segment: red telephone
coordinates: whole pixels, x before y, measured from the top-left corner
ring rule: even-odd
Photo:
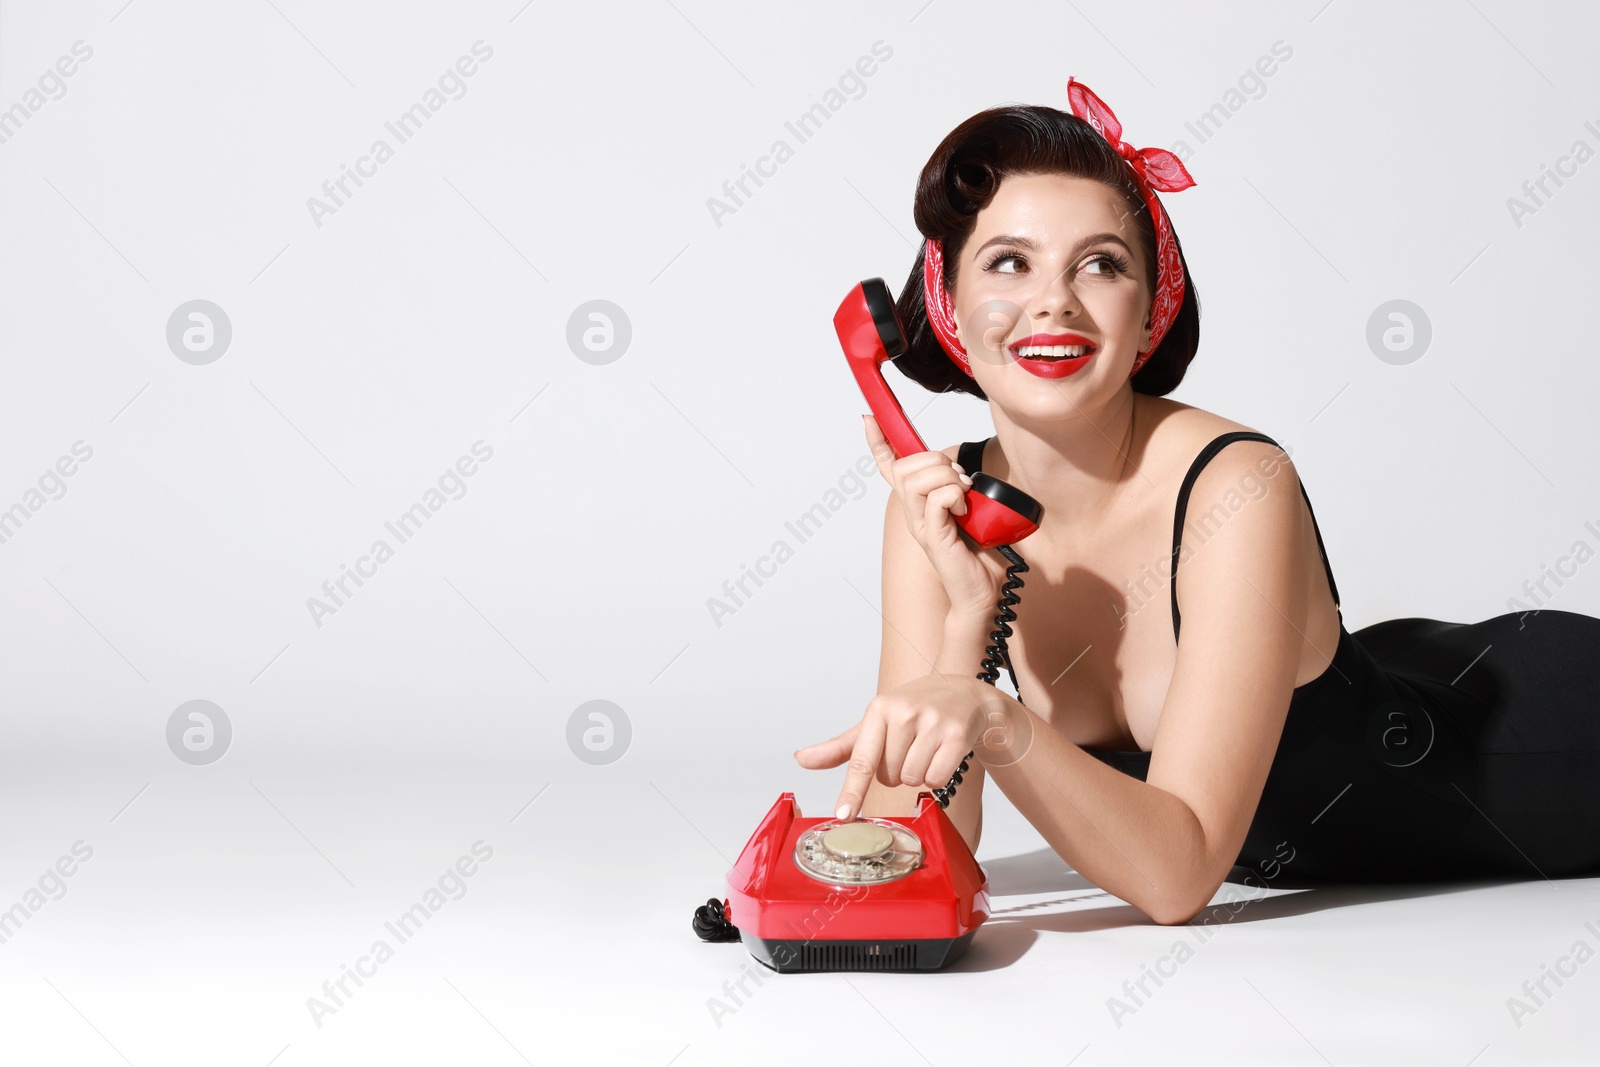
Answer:
[[[705,941],[743,941],[755,959],[779,972],[831,970],[935,970],[961,957],[989,913],[987,877],[944,811],[975,754],[970,752],[946,786],[917,793],[917,812],[911,817],[860,817],[847,821],[802,818],[792,792],[784,792],[766,815],[727,876],[728,897],[712,898],[694,912],[693,929]],[[880,278],[856,284],[835,313],[834,324],[853,373],[897,458],[927,450],[883,377],[881,365],[907,348],[887,287]],[[967,513],[954,519],[982,548],[995,548],[1010,561],[986,655],[977,677],[993,685],[1002,666],[1010,670],[1006,644],[1026,564],[1011,545],[1037,530],[1042,507],[1030,496],[983,472],[970,472],[973,484],[967,492]]]
[[[888,288],[880,277],[859,282],[846,296],[833,317],[835,328],[850,366],[876,419],[897,459],[928,450],[884,378],[881,364],[904,353],[907,347]],[[968,472],[973,482],[966,495],[967,513],[953,517],[959,527],[984,549],[1016,543],[1037,530],[1042,508],[1032,497],[1010,485],[982,472]]]
[[[755,959],[780,972],[855,970],[936,970],[962,956],[990,911],[986,875],[932,793],[918,793],[916,815],[902,818],[861,818],[842,823],[832,818],[802,818],[792,792],[784,792],[768,812],[727,876],[728,899],[712,900],[696,912],[694,927],[703,940],[742,940]],[[721,929],[726,936],[707,936]]]

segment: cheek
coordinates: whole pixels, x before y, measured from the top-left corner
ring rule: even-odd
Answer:
[[[979,349],[994,352],[1001,351],[1022,317],[1023,312],[1020,305],[1007,298],[988,294],[979,290],[972,293],[973,301],[965,309],[957,308],[957,318],[962,339],[969,352]]]
[[[1104,286],[1095,297],[1086,299],[1086,304],[1096,319],[1109,329],[1137,330],[1142,327],[1143,317],[1150,302],[1139,285],[1124,283]]]

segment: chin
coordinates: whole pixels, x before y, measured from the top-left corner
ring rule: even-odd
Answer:
[[[1069,379],[1062,382],[1034,379],[1024,383],[1010,385],[1001,398],[1001,405],[1013,421],[1039,423],[1062,422],[1082,418],[1086,409],[1097,406],[1097,398],[1110,395],[1110,390],[1085,388]],[[996,394],[990,393],[991,400]]]

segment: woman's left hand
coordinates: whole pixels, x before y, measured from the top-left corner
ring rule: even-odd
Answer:
[[[795,758],[806,769],[825,769],[850,761],[847,776],[839,798],[837,817],[844,821],[859,813],[874,774],[886,786],[910,785],[941,789],[1004,711],[1007,696],[977,678],[931,674],[878,694],[869,704],[861,721],[834,738],[795,751]]]

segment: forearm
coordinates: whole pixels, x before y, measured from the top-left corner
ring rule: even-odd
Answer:
[[[972,678],[978,675],[993,620],[949,613],[946,618],[940,651],[934,667],[934,673]],[[986,771],[981,761],[973,760],[946,813],[973,853],[977,851],[982,829],[982,792]]]
[[[1108,766],[1062,736],[1031,711],[1012,701],[1013,707],[1028,720],[1012,731],[1012,738],[1028,747],[1018,759],[1013,748],[985,763],[988,776],[1069,865],[1094,884],[1139,908],[1158,923],[1184,922],[1206,902],[1197,899],[1206,867],[1204,833],[1194,814],[1179,797]],[[1012,757],[1017,762],[999,766]]]
[[[1206,901],[1196,899],[1205,889],[1207,862],[1204,832],[1193,812],[1179,797],[1108,766],[1079,747],[1009,695],[996,690],[996,702],[985,711],[992,726],[977,748],[977,758],[988,776],[1066,862],[1091,882],[1139,908],[1157,922],[1183,922]],[[969,643],[947,663],[942,651],[939,671],[954,670],[970,651],[972,641],[985,641],[993,620],[982,626],[982,637],[974,637],[981,620],[950,618],[946,624],[946,650],[952,649],[952,640]]]
[[[941,647],[934,665],[934,673],[976,678],[981,667],[989,636],[994,627],[994,616],[965,615],[952,612],[946,616]]]

